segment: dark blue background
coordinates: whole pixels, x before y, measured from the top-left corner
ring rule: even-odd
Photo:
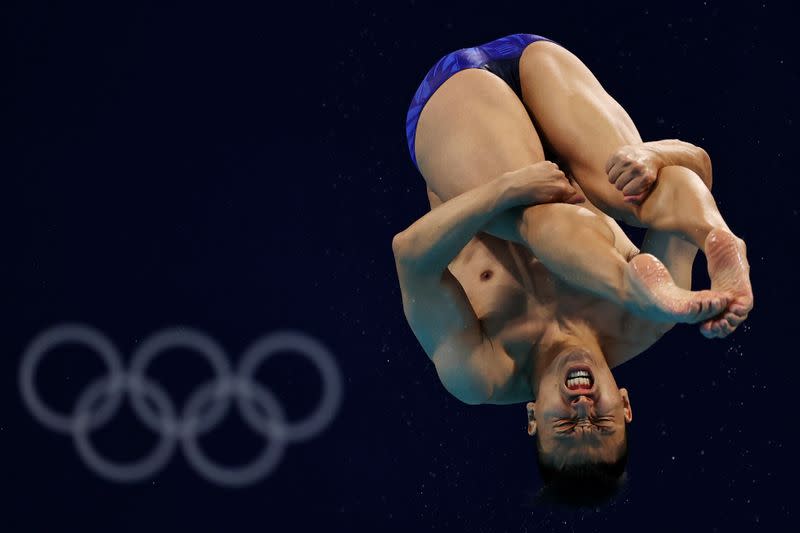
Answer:
[[[798,220],[796,159],[798,107],[797,14],[789,3],[659,2],[659,7],[599,2],[342,2],[256,4],[246,7],[198,2],[76,3],[20,2],[2,18],[12,57],[4,78],[11,92],[2,101],[5,126],[4,253],[6,317],[2,339],[2,498],[0,524],[2,531],[400,531],[423,530],[484,531],[621,530],[770,531],[795,519],[797,397],[796,328]],[[524,406],[465,406],[447,394],[404,320],[390,245],[392,236],[428,210],[423,180],[411,163],[404,135],[405,114],[412,94],[431,65],[443,54],[518,31],[551,36],[580,56],[634,119],[644,139],[679,138],[705,146],[715,165],[714,193],[730,226],[747,241],[757,305],[746,326],[724,341],[706,341],[691,327],[678,327],[647,353],[617,370],[618,382],[630,388],[634,411],[628,489],[614,505],[601,511],[567,512],[528,505],[539,485],[533,443],[524,432]],[[295,327],[323,341],[335,354],[345,377],[345,399],[336,421],[317,439],[291,447],[276,473],[247,489],[223,489],[199,477],[179,454],[153,479],[132,485],[111,484],[87,470],[67,438],[43,428],[22,406],[17,381],[20,355],[37,332],[65,320],[89,323],[107,334],[127,355],[147,334],[180,323],[206,331],[235,355],[261,333]],[[83,352],[60,350],[42,369],[45,399],[66,409],[101,367]],[[262,376],[295,419],[312,410],[320,387],[311,365],[287,356]],[[155,440],[127,409],[95,437],[104,453],[121,460],[140,457]],[[261,441],[234,415],[204,445],[221,463],[242,464],[258,452]],[[162,381],[178,402],[206,377],[202,363],[161,368]],[[708,283],[702,258],[696,265],[698,287]]]

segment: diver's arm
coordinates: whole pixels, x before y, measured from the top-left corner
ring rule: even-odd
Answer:
[[[636,186],[639,181],[652,186],[658,178],[661,169],[667,166],[683,166],[697,173],[708,188],[712,189],[712,171],[711,160],[704,149],[683,141],[669,139],[626,145],[617,150],[609,159],[606,165],[606,172],[614,171],[609,177],[609,181],[615,184],[621,190],[627,187]],[[683,288],[690,289],[691,264],[697,249],[679,238],[667,238],[672,235],[650,230],[644,242],[643,251],[656,255],[667,267],[677,284]],[[624,257],[629,259],[640,253],[639,249],[629,238],[616,221],[587,201],[582,206],[589,209],[604,220],[614,233],[616,247]],[[685,260],[688,256],[686,252],[692,248],[688,279],[683,274]],[[631,201],[638,201],[637,197],[631,197]]]
[[[394,237],[392,245],[397,264],[405,271],[413,272],[417,275],[440,275],[463,248],[497,213],[505,210],[502,191],[497,179],[466,192],[436,207]]]
[[[660,163],[658,168],[663,168],[667,166],[682,166],[688,168],[697,174],[711,191],[712,185],[712,167],[711,160],[707,152],[703,148],[684,141],[675,139],[644,142],[644,147],[653,149]]]
[[[712,167],[710,158],[705,150],[690,143],[674,139],[669,139],[625,145],[616,150],[608,160],[605,167],[610,182],[625,195],[625,200],[634,203],[641,203],[657,180],[660,169],[669,166],[683,166],[695,172],[711,191],[712,185]]]
[[[542,161],[502,175],[497,178],[465,192],[437,206],[395,237],[393,247],[397,261],[415,272],[439,276],[467,243],[471,239],[498,215],[516,207],[563,201],[583,201],[556,165],[548,161]]]
[[[574,195],[575,191],[552,163],[532,165],[537,168],[523,172],[515,171],[466,192],[436,207],[394,238],[392,243],[406,318],[424,350],[434,362],[443,385],[460,400],[472,404],[482,403],[492,398],[494,391],[506,384],[513,374],[513,362],[484,335],[481,325],[461,285],[448,269],[449,263],[475,234],[498,213],[521,203],[535,203],[539,201],[554,201]]]
[[[465,193],[439,205],[394,238],[392,244],[403,302],[404,313],[411,328],[424,350],[434,363],[442,383],[455,397],[468,404],[480,404],[493,395],[492,381],[503,381],[503,369],[498,365],[484,365],[482,361],[495,359],[491,344],[483,334],[481,325],[461,285],[447,268],[449,263],[463,247],[499,210],[504,208],[499,184],[493,181]]]

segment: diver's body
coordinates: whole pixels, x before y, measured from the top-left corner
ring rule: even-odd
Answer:
[[[729,231],[710,194],[711,164],[703,150],[675,140],[643,144],[630,118],[578,59],[555,43],[528,38],[504,43],[500,51],[515,49],[519,56],[520,98],[509,84],[471,60],[481,54],[470,53],[436,84],[429,84],[423,99],[412,104],[409,146],[426,181],[432,210],[394,238],[393,245],[406,317],[419,342],[435,364],[443,386],[465,403],[513,403],[536,399],[536,418],[529,403],[529,431],[547,427],[543,447],[565,453],[547,454],[565,461],[573,443],[581,453],[594,447],[612,455],[619,446],[597,446],[579,439],[614,434],[631,419],[626,390],[617,388],[609,369],[641,353],[676,322],[699,323],[706,337],[724,337],[741,324],[753,306],[744,243]],[[706,253],[713,290],[690,292],[691,267],[698,247]],[[611,217],[648,229],[641,251],[634,246]],[[545,145],[577,182],[572,187],[558,168],[545,160]],[[574,439],[556,439],[563,427]],[[605,433],[606,420],[613,420],[613,431]]]
[[[499,214],[481,231],[528,246],[554,274],[584,290],[633,310],[646,309],[650,319],[698,322],[671,316],[673,302],[658,302],[660,291],[654,287],[650,294],[626,290],[619,282],[662,266],[648,253],[630,261],[616,243],[627,239],[612,217],[650,230],[647,235],[666,235],[686,240],[703,250],[708,257],[713,290],[730,295],[725,311],[704,322],[700,330],[708,337],[726,337],[744,320],[753,303],[743,242],[731,233],[718,210],[701,174],[711,175],[709,158],[702,150],[682,142],[663,142],[659,147],[664,165],[693,164],[687,168],[701,176],[683,175],[656,186],[654,171],[638,175],[622,171],[624,164],[605,169],[610,156],[624,146],[642,143],[634,124],[580,60],[558,44],[533,34],[515,34],[486,44],[448,54],[431,69],[412,100],[407,121],[407,134],[412,157],[426,180],[432,207],[502,174],[544,160],[547,151],[569,170],[589,200],[601,210],[588,218],[580,207],[557,208],[560,220],[579,218],[583,233],[597,233],[598,239],[585,239],[581,247],[565,247],[561,233],[537,231],[552,218],[552,207],[532,206]],[[683,304],[709,294],[683,293]],[[612,229],[613,239],[603,238],[608,226]],[[720,229],[713,240],[707,238],[713,229]],[[640,279],[646,286],[654,279]]]
[[[490,181],[439,206],[414,224],[406,234],[438,240],[446,238],[465,242],[439,279],[434,279],[436,286],[420,285],[429,282],[414,272],[421,263],[403,251],[412,247],[400,237],[395,240],[395,253],[407,318],[425,350],[434,362],[443,385],[463,402],[503,404],[524,402],[535,398],[540,375],[559,354],[566,355],[568,346],[589,354],[597,367],[615,367],[643,352],[679,321],[697,311],[676,314],[672,322],[648,320],[624,307],[565,282],[548,270],[526,245],[499,238],[482,231],[472,232],[469,227],[477,217],[492,219],[533,192],[520,190],[520,183],[530,181],[532,190],[539,186],[526,176],[530,169],[521,169]],[[679,289],[685,292],[691,286],[691,267],[698,248],[689,243],[665,234],[651,234],[647,246],[669,269]],[[580,248],[596,235],[580,233],[586,216],[604,216],[586,200],[578,217],[562,217],[562,212],[576,206],[559,203],[542,204],[550,216],[539,226],[541,231],[558,232],[572,239],[566,245]],[[602,221],[607,237],[612,239],[622,255],[630,259],[641,252],[625,235],[614,236],[608,217]],[[681,179],[690,170],[677,166],[660,168],[660,179]],[[478,336],[483,350],[472,350],[469,332]],[[719,311],[725,303],[712,296],[708,305]],[[450,301],[443,303],[439,300],[443,288]],[[437,335],[450,336],[449,343]]]

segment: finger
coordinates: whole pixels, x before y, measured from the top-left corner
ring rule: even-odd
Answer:
[[[628,196],[624,196],[624,201],[628,203],[636,204],[640,204],[645,198],[647,196],[647,192],[646,192],[636,195]]]
[[[633,195],[643,193],[651,188],[655,180],[650,174],[643,174],[628,183],[622,190],[624,195]]]
[[[619,159],[616,153],[610,156],[606,162],[604,168],[604,172],[605,170],[606,174],[611,174],[611,169],[615,166]]]
[[[616,188],[621,191],[633,181],[634,181],[641,175],[637,169],[628,169],[619,177],[615,183]]]
[[[566,202],[569,198],[577,193],[577,191],[567,184],[560,184],[552,185],[540,194],[540,198],[537,203],[561,203]]]
[[[609,183],[615,183],[623,173],[625,169],[624,162],[622,161],[617,161],[611,168],[607,173],[609,176]]]
[[[584,196],[576,193],[576,194],[568,199],[566,203],[575,204],[577,204],[585,202],[586,200]]]
[[[558,191],[557,195],[559,196],[561,200],[565,200],[577,194],[578,194],[577,190],[570,185],[566,181],[559,184]]]

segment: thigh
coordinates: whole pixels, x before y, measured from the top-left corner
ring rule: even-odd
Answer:
[[[430,204],[431,209],[433,209],[442,203],[442,201],[430,188],[426,186],[428,199]]]
[[[642,142],[634,124],[626,112],[604,89],[589,69],[573,54],[559,45],[548,42],[536,42],[526,48],[520,59],[520,77],[524,103],[544,140],[566,164],[589,199],[600,209],[615,218],[638,226],[633,207],[623,201],[623,194],[608,182],[604,164],[615,150],[624,145]]]
[[[494,179],[505,173],[545,159],[543,149],[537,133],[523,104],[510,87],[497,76],[484,70],[469,68],[454,74],[432,95],[421,112],[416,132],[415,151],[418,166],[433,196],[428,198],[446,201],[464,192]]]
[[[478,69],[467,69],[453,76],[431,97],[420,115],[415,144],[417,163],[427,183],[427,194],[432,209],[451,198],[495,178],[504,173],[545,159],[542,144],[526,108],[513,91],[495,75]],[[616,222],[587,201],[583,206],[598,215],[613,232],[616,248],[627,258],[637,250]],[[509,212],[484,229],[497,237],[509,239],[511,234],[507,227],[513,225],[516,214]],[[564,215],[573,211],[563,208],[558,214]],[[539,214],[551,213],[543,208]],[[535,208],[530,213],[539,213]]]

